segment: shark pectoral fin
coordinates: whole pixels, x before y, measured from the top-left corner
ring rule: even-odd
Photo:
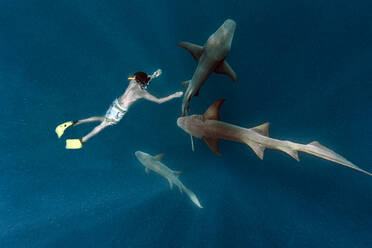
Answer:
[[[267,122],[263,124],[253,128],[251,129],[258,133],[260,134],[268,137],[269,135],[269,122]]]
[[[237,76],[236,74],[231,67],[226,61],[222,61],[216,68],[214,72],[218,74],[224,74],[228,75],[235,83],[237,80]]]
[[[190,82],[190,80],[186,81],[185,81],[181,83],[185,89],[185,91],[188,87]]]
[[[180,176],[182,172],[180,171],[173,171],[173,174],[177,177],[179,177]]]
[[[245,142],[250,148],[251,146],[251,148],[262,161],[263,159],[265,147],[260,144],[254,142],[248,141],[246,142]]]
[[[201,46],[188,42],[182,42],[178,43],[178,46],[182,47],[189,51],[196,61],[198,61],[202,54],[204,50],[205,49]]]
[[[168,178],[167,177],[170,187],[171,191],[173,189],[173,185],[172,181]]]
[[[154,155],[154,160],[161,161],[162,159],[165,155],[164,153],[160,154],[159,154],[155,156]]]
[[[150,172],[149,168],[146,167],[145,170],[146,173],[148,174]]]
[[[204,138],[204,140],[211,150],[217,155],[221,156],[221,154],[218,148],[219,139],[215,138]]]
[[[296,160],[297,161],[299,161],[298,153],[297,151],[290,148],[285,147],[282,147],[278,148],[278,149],[286,153]]]
[[[221,99],[216,101],[204,112],[203,116],[205,120],[220,120],[220,118],[219,111],[222,104],[225,100],[226,99]]]

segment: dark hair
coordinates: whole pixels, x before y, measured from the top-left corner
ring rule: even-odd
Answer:
[[[148,75],[144,72],[137,72],[133,75],[135,75],[135,80],[139,83],[143,85],[149,84],[148,83],[150,79],[150,77],[148,77]]]

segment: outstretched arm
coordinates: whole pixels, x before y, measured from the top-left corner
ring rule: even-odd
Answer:
[[[183,93],[182,91],[178,92],[175,93],[163,98],[158,98],[152,95],[146,91],[145,92],[143,95],[144,98],[150,101],[155,102],[159,104],[172,100],[174,98],[182,97]]]

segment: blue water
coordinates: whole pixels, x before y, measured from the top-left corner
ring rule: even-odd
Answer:
[[[191,103],[192,113],[201,113],[218,98],[227,98],[221,110],[222,120],[249,128],[270,121],[270,137],[306,143],[316,140],[335,151],[365,170],[372,171],[372,69],[372,1],[276,0],[186,1],[98,1],[1,0],[0,5],[0,89],[2,119],[0,126],[0,247],[282,247],[372,247],[372,178],[343,166],[301,153],[299,163],[282,152],[267,150],[262,161],[245,145],[226,141],[219,143],[223,157],[215,156],[202,140],[196,140],[196,152],[191,152],[189,136],[176,126],[176,120],[181,110],[181,99],[159,105],[142,100],[135,104],[117,126],[108,128],[88,142],[81,150],[65,150],[64,143],[65,138],[80,138],[95,126],[88,124],[72,128],[59,141],[54,131],[55,126],[65,121],[104,114],[113,99],[122,93],[127,85],[126,77],[136,71],[152,72],[159,68],[164,69],[161,77],[153,81],[148,91],[160,97],[182,89],[181,82],[190,79],[197,65],[188,52],[176,45],[183,40],[201,44],[228,18],[235,19],[237,26],[228,61],[238,75],[238,83],[223,75],[212,75]],[[184,171],[180,178],[198,197],[204,208],[199,209],[176,189],[170,190],[167,180],[154,173],[147,175],[133,154],[138,149],[152,154],[165,153],[164,163],[172,169]]]

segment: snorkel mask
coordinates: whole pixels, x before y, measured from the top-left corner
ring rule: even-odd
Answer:
[[[150,83],[150,82],[145,83],[147,84],[141,84],[141,88],[145,90],[146,88],[147,90],[147,88]]]

